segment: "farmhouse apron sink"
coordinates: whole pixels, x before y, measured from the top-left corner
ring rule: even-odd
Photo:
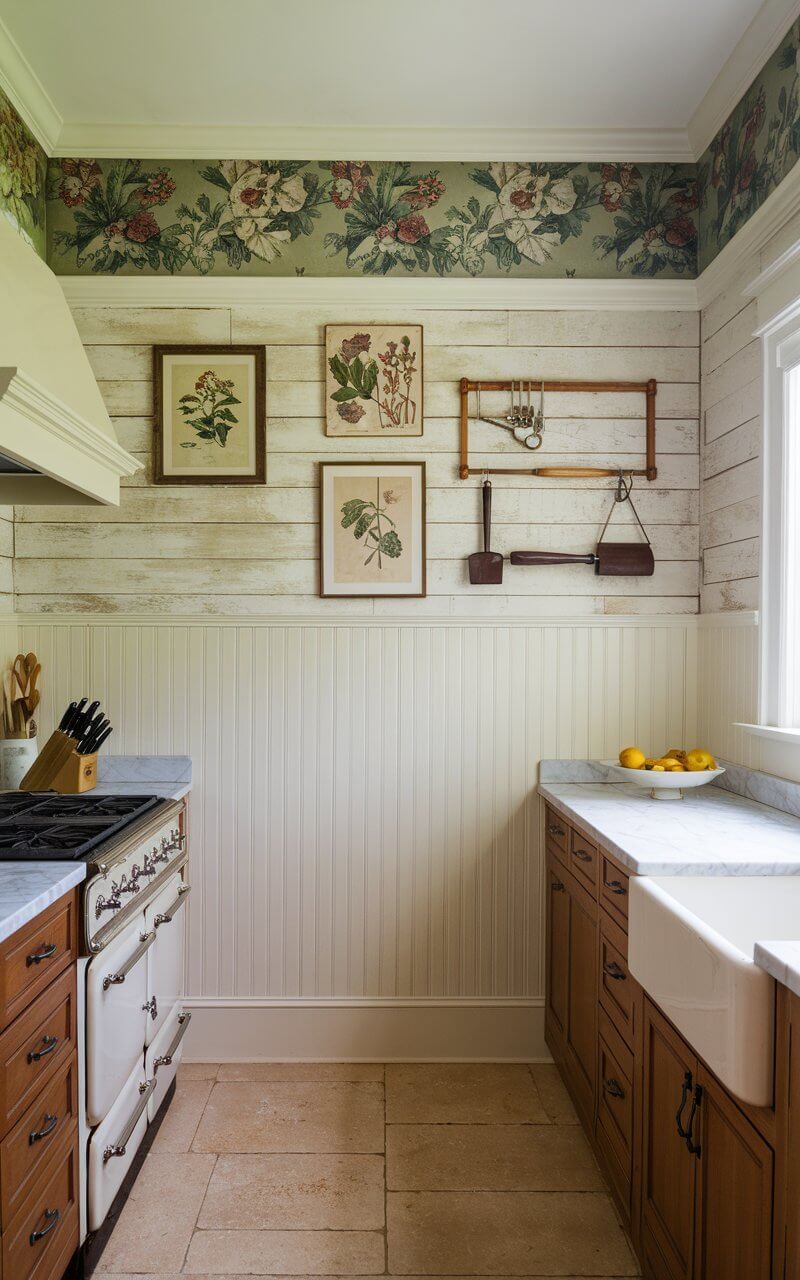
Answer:
[[[753,962],[756,941],[800,939],[800,876],[703,876],[648,877],[631,877],[629,913],[629,970],[728,1089],[740,1099],[756,1106],[772,1103],[774,980]]]

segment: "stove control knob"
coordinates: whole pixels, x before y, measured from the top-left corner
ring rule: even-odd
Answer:
[[[112,895],[107,898],[103,895],[98,896],[95,906],[95,915],[98,920],[105,910],[114,911],[119,910],[122,906],[122,902],[120,898],[116,893],[116,886],[112,886]]]
[[[121,877],[120,885],[117,891],[116,885],[112,885],[112,892],[116,889],[117,895],[126,894],[135,894],[141,891],[138,882],[138,875],[133,874],[138,870],[134,867],[131,872],[130,879],[124,873]]]
[[[143,867],[140,869],[139,876],[150,877],[156,874],[157,870],[155,863],[155,859],[151,858],[150,854],[145,854]]]

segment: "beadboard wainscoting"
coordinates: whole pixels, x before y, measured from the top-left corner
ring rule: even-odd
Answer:
[[[696,613],[698,602],[699,372],[698,313],[678,311],[516,311],[382,307],[353,313],[343,281],[339,306],[74,307],[73,313],[122,445],[139,456],[143,469],[124,490],[120,509],[17,507],[15,569],[17,609],[25,612],[154,613],[332,617],[332,602],[317,599],[317,461],[422,457],[427,463],[428,599],[338,602],[336,617],[563,616]],[[466,555],[480,548],[480,480],[458,481],[458,380],[462,378],[657,379],[658,480],[637,483],[635,502],[653,541],[657,569],[650,579],[603,578],[578,565],[535,570],[506,567],[503,585],[476,590],[468,584]],[[267,483],[264,487],[151,485],[152,347],[153,343],[265,343],[267,377]],[[382,320],[424,323],[425,433],[419,440],[328,438],[324,435],[324,324],[352,316],[355,326]],[[557,393],[546,396],[544,446],[532,454],[495,425],[475,424],[471,431],[472,463],[517,466],[568,464],[642,466],[644,442],[644,396]],[[529,547],[587,552],[594,546],[614,489],[607,479],[566,481],[500,475],[494,479],[493,541],[500,552]],[[481,408],[489,414],[506,413],[509,396],[488,392]],[[618,519],[631,525],[632,513],[625,508]]]
[[[695,738],[697,618],[477,621],[304,620],[65,617],[20,617],[20,648],[36,651],[47,673],[41,719],[46,731],[69,699],[86,690],[101,699],[118,729],[112,741],[116,753],[187,753],[194,761],[188,951],[190,1004],[196,1009],[190,1051],[197,1058],[225,1043],[229,1057],[543,1058],[543,862],[535,786],[541,757],[613,757],[623,742],[653,743],[658,749]]]

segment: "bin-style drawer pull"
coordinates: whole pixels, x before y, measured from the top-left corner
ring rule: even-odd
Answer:
[[[45,1208],[44,1213],[45,1220],[49,1223],[43,1230],[30,1232],[29,1241],[30,1246],[34,1246],[39,1241],[50,1234],[56,1227],[60,1219],[60,1211],[57,1209],[52,1209]]]
[[[146,953],[155,940],[156,936],[155,931],[151,930],[146,934],[140,935],[140,945],[131,954],[119,970],[104,977],[102,985],[105,992],[111,986],[123,983],[126,977]]]
[[[177,895],[175,899],[166,911],[155,916],[153,923],[156,929],[162,924],[171,922],[175,914],[182,904],[185,898],[191,891],[191,886],[188,884],[182,884],[177,891]]]
[[[604,972],[606,975],[614,980],[625,980],[627,975],[623,969],[615,961],[606,961],[603,966]]]
[[[550,823],[547,828],[549,835],[556,837],[564,837],[566,833],[564,829],[555,823]]]
[[[117,1142],[106,1147],[103,1153],[103,1163],[114,1157],[121,1157],[125,1155],[127,1145],[140,1119],[146,1108],[149,1099],[156,1085],[155,1077],[139,1084],[139,1092],[140,1096],[136,1106]]]
[[[38,1141],[47,1137],[52,1134],[58,1125],[59,1121],[57,1116],[46,1113],[44,1117],[43,1128],[39,1130],[32,1131],[29,1135],[29,1145],[33,1145]]]
[[[192,1015],[190,1011],[184,1011],[178,1018],[178,1028],[168,1051],[165,1055],[158,1057],[154,1060],[154,1070],[157,1071],[159,1067],[166,1065],[171,1065],[174,1057],[191,1020]]]
[[[26,957],[26,967],[37,965],[43,961],[50,958],[55,955],[58,949],[57,944],[54,943],[50,944],[45,944],[40,951],[31,954]]]
[[[27,1063],[31,1064],[52,1053],[59,1043],[59,1038],[55,1036],[49,1036],[45,1035],[41,1042],[43,1047],[39,1050],[27,1052]]]
[[[551,887],[554,892],[564,892],[565,886],[563,882],[559,881],[553,881]]]
[[[620,881],[615,879],[616,880],[610,880],[606,882],[608,888],[613,894],[623,896],[627,894],[627,889]]]
[[[583,862],[588,863],[593,860],[593,855],[587,851],[576,847],[573,851],[573,856]]]
[[[609,1079],[604,1079],[603,1084],[604,1091],[612,1097],[616,1099],[625,1099],[625,1091],[614,1077]]]

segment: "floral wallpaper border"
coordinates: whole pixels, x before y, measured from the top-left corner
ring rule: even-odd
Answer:
[[[694,166],[608,164],[448,163],[432,167],[407,162],[224,160],[216,162],[65,159],[49,163],[48,258],[56,273],[151,273],[336,276],[397,274],[479,276],[691,276],[696,273],[697,199]]]
[[[0,210],[41,257],[45,257],[45,197],[47,158],[44,151],[25,124],[4,92],[0,89]]]
[[[159,162],[128,159],[48,159],[6,96],[0,90],[0,210],[59,275],[104,274],[332,276],[403,274],[475,277],[692,278],[707,266],[783,180],[800,157],[800,20],[795,22],[696,165],[497,162],[422,165],[409,162],[224,160]]]

